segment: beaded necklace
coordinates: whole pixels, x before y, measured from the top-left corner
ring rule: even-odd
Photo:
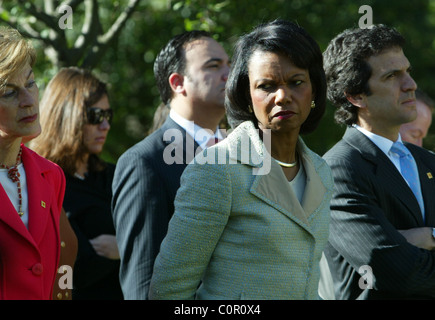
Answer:
[[[22,196],[21,191],[20,174],[18,170],[18,164],[19,164],[21,160],[22,148],[20,147],[19,153],[18,153],[15,165],[10,167],[0,163],[0,168],[7,169],[8,171],[8,176],[14,183],[17,182],[18,195],[19,205],[18,214],[21,218],[22,217],[24,213],[22,210]]]

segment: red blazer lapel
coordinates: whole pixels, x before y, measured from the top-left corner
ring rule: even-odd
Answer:
[[[29,231],[36,243],[39,243],[44,233],[50,213],[50,208],[52,208],[51,202],[56,200],[48,196],[54,194],[53,187],[48,183],[44,177],[44,172],[51,169],[45,167],[43,162],[38,162],[36,158],[32,156],[28,149],[23,148],[23,152],[22,157],[26,172],[28,196],[29,220],[28,225]]]
[[[35,245],[34,241],[26,227],[22,221],[12,203],[11,203],[7,194],[3,187],[0,184],[0,201],[1,205],[0,216],[0,220],[7,224],[13,230],[17,232],[21,236],[25,238],[34,245]]]
[[[37,247],[43,236],[49,219],[55,219],[54,224],[59,225],[59,216],[56,214],[52,214],[51,209],[55,212],[59,211],[62,204],[59,200],[52,197],[56,192],[52,189],[56,188],[43,176],[54,169],[44,161],[40,161],[38,156],[32,151],[23,146],[22,160],[25,168],[27,184],[28,202],[29,214],[28,229],[26,228],[2,186],[0,184],[0,220],[7,224],[13,230],[22,237],[26,238],[33,246]],[[65,185],[64,179],[57,187],[60,191],[64,191]],[[63,193],[61,193],[61,199],[63,199]]]

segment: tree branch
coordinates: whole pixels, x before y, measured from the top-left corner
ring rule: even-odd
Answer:
[[[42,41],[47,47],[45,51],[49,58],[56,67],[67,65],[78,65],[91,68],[95,67],[102,56],[114,40],[118,37],[120,32],[139,4],[140,0],[130,0],[128,4],[108,30],[104,34],[100,20],[98,2],[98,0],[69,0],[62,3],[62,5],[68,5],[72,8],[76,8],[80,4],[84,2],[85,8],[85,18],[82,26],[81,33],[76,40],[72,48],[68,46],[65,31],[58,26],[58,11],[61,5],[59,1],[45,0],[43,9],[37,7],[31,2],[24,0],[16,0],[26,13],[34,17],[47,26],[42,28],[48,31],[48,37],[42,37],[39,29],[34,28],[38,25],[34,25],[17,18],[9,17],[7,21],[0,17],[0,21],[3,21],[22,32],[24,36]],[[4,10],[0,7],[0,13]]]
[[[25,0],[18,0],[18,1],[22,6],[26,12],[33,16],[40,21],[44,23],[49,27],[55,31],[58,31],[59,29],[55,18],[38,9],[33,3]]]
[[[56,9],[57,11],[61,5],[67,5],[71,7],[73,11],[74,11],[79,4],[83,2],[83,0],[67,0],[69,1],[65,1],[60,4]]]
[[[44,10],[48,15],[53,16],[54,10],[54,5],[53,0],[44,0]]]
[[[91,68],[95,66],[100,58],[104,53],[110,45],[114,39],[118,36],[122,28],[125,24],[128,19],[132,14],[138,5],[141,0],[130,0],[129,3],[125,9],[105,34],[98,37],[97,42],[89,53],[84,60],[83,66]]]
[[[33,29],[31,25],[28,23],[24,21],[18,22],[16,18],[12,17],[11,16],[9,20],[6,20],[1,17],[0,16],[0,21],[2,21],[9,25],[11,27],[19,31],[24,37],[39,40],[45,42],[49,45],[50,45],[54,44],[49,40],[51,39],[41,38],[40,33]],[[0,14],[4,11],[0,6]]]
[[[97,42],[98,35],[101,31],[101,25],[99,19],[98,8],[98,4],[96,0],[85,0],[85,17],[81,32],[81,33],[75,41],[74,48],[79,49],[84,54],[90,44]]]
[[[107,32],[99,38],[99,42],[103,44],[110,42],[113,38],[117,35],[136,8],[140,1],[141,0],[130,0],[125,10],[121,13],[117,19]]]
[[[29,31],[32,29],[29,24],[26,27],[28,34],[32,36],[33,38],[42,40],[45,43],[54,47],[54,48],[58,48],[59,53],[67,54],[67,44],[66,37],[64,32],[58,25],[56,15],[51,15],[47,13],[42,11],[38,8],[32,3],[24,0],[18,0],[28,14],[34,16],[38,20],[44,22],[49,28],[49,38],[43,38],[39,36],[36,36],[37,31],[31,32]],[[49,11],[52,4],[45,2],[46,7]]]

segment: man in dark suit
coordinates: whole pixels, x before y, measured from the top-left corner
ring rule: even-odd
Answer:
[[[161,51],[157,57],[154,66],[154,73],[163,103],[169,107],[171,111],[166,121],[160,128],[125,152],[118,161],[113,183],[113,196],[112,209],[121,259],[120,280],[125,299],[147,299],[150,279],[152,274],[154,261],[159,251],[160,245],[167,232],[168,224],[174,210],[174,199],[180,184],[180,178],[186,166],[198,151],[205,148],[210,141],[214,142],[216,138],[223,138],[217,127],[224,116],[225,86],[229,71],[228,56],[223,47],[206,32],[192,31],[175,36]]]
[[[328,98],[337,108],[335,118],[337,122],[348,126],[343,138],[323,156],[332,169],[335,185],[335,189],[331,205],[331,221],[329,242],[325,251],[334,285],[336,299],[392,299],[435,298],[435,244],[432,234],[435,220],[435,155],[413,144],[402,143],[399,131],[401,124],[414,120],[416,116],[415,90],[417,86],[410,74],[410,64],[403,51],[404,39],[396,30],[382,25],[376,25],[368,29],[346,30],[333,39],[324,53],[325,68],[328,84]],[[412,154],[407,157],[400,158],[401,151],[394,149],[396,145]],[[416,168],[409,167],[416,162]],[[408,177],[413,171],[415,176]]]

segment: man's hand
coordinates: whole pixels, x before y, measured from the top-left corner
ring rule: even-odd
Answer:
[[[104,257],[115,260],[120,259],[120,257],[117,245],[115,236],[113,235],[103,234],[91,240],[90,241],[90,242],[97,254]]]
[[[398,230],[406,239],[407,241],[413,245],[424,249],[431,250],[435,249],[435,240],[432,236],[432,228],[428,227],[423,227],[419,228],[414,228],[406,230]]]

